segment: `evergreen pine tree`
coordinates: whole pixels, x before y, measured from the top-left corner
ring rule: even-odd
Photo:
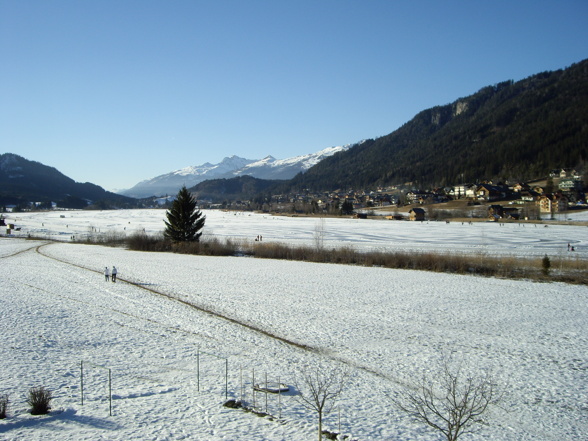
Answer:
[[[353,205],[350,201],[346,199],[343,203],[341,207],[341,214],[344,215],[350,215],[354,213],[354,209]]]
[[[166,227],[164,234],[165,238],[169,239],[175,242],[192,241],[198,241],[202,233],[198,232],[204,227],[205,219],[200,210],[197,209],[197,202],[184,185],[179,191],[171,207],[166,213],[167,221],[165,221]]]

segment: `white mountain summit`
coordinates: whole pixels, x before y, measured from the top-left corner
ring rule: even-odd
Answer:
[[[189,188],[203,181],[213,179],[231,178],[246,175],[261,179],[289,180],[300,172],[304,172],[325,158],[338,152],[346,150],[357,144],[351,144],[346,146],[330,147],[315,153],[279,160],[271,156],[258,160],[252,160],[239,157],[235,155],[225,158],[218,164],[207,163],[196,166],[190,166],[140,182],[130,189],[120,191],[119,194],[132,197],[139,198],[154,196],[173,195],[184,185]]]

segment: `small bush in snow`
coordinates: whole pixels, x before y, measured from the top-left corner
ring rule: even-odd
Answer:
[[[551,263],[550,258],[546,255],[545,255],[542,260],[542,272],[544,276],[548,276],[550,271]]]
[[[2,419],[6,418],[8,404],[9,402],[8,395],[4,394],[6,395],[0,395],[0,419]]]
[[[38,415],[47,414],[51,408],[50,403],[53,397],[51,391],[42,387],[34,387],[29,390],[29,394],[27,402],[31,407],[30,413],[33,415]]]

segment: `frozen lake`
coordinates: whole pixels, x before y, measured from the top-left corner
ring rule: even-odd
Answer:
[[[244,212],[228,212],[217,210],[202,210],[206,217],[204,235],[252,241],[260,234],[265,242],[270,241],[314,245],[319,231],[325,247],[351,246],[359,250],[403,250],[500,254],[524,256],[562,256],[567,254],[567,243],[574,247],[576,257],[588,258],[588,226],[518,223],[464,222],[419,222],[340,218],[315,218],[276,216]],[[129,234],[143,230],[149,234],[161,233],[164,228],[165,210],[120,210],[116,211],[83,211],[20,213],[9,215],[7,221],[22,229],[14,234],[24,236],[30,234],[37,237],[69,241],[73,235],[79,239],[91,234]],[[575,213],[575,219],[583,220],[587,213]]]

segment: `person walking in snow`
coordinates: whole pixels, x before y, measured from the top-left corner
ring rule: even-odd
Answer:
[[[115,266],[113,266],[112,273],[112,282],[114,283],[116,282],[117,270]]]
[[[109,281],[109,268],[107,267],[105,267],[104,273],[105,277],[105,281]]]

